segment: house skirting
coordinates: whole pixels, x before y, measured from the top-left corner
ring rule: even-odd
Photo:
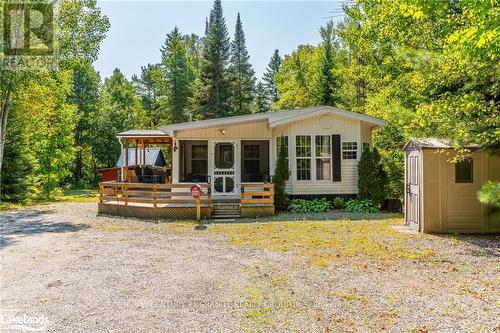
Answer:
[[[275,214],[275,209],[274,205],[270,206],[241,206],[240,209],[240,214],[242,218],[253,218],[266,216],[270,216]]]
[[[155,208],[153,207],[133,206],[117,205],[98,203],[98,213],[112,215],[128,217],[133,217],[157,219],[196,219],[196,207],[159,207]],[[212,213],[211,207],[201,207],[201,219],[210,218]]]
[[[308,200],[325,198],[329,200],[333,200],[334,198],[339,197],[343,198],[347,200],[356,198],[357,194],[306,194],[302,195],[298,194],[292,194],[287,196],[291,199],[304,199]]]

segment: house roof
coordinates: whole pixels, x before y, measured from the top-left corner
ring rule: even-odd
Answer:
[[[169,135],[174,135],[174,131],[190,130],[200,128],[216,127],[223,125],[232,125],[241,123],[256,122],[262,121],[267,122],[270,128],[273,128],[291,122],[325,114],[331,114],[346,118],[363,121],[370,124],[374,127],[378,127],[386,125],[386,121],[354,112],[342,110],[329,106],[316,106],[290,110],[282,110],[271,112],[253,114],[238,116],[226,117],[207,120],[181,123],[162,126],[160,128],[161,131]]]
[[[416,145],[420,149],[424,148],[437,149],[451,149],[455,147],[450,139],[430,138],[413,138],[408,141],[408,143],[403,147],[404,151],[410,144]],[[476,144],[470,144],[463,147],[465,148],[479,148],[480,146]]]
[[[160,148],[146,148],[146,165],[155,165],[158,160],[159,155],[161,155],[164,161],[163,154]],[[138,161],[135,160],[135,148],[128,148],[128,165],[130,166],[142,164],[142,149],[137,149]],[[119,158],[116,164],[116,167],[121,167],[125,166],[125,161],[124,150],[122,150]]]

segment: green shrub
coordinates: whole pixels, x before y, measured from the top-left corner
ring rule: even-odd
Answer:
[[[309,201],[307,205],[310,210],[310,211],[319,213],[322,212],[326,212],[330,210],[331,206],[330,202],[325,198],[321,198],[323,199],[315,199],[311,201]]]
[[[295,199],[291,200],[288,206],[288,210],[293,213],[305,213],[316,212],[314,213],[327,212],[331,207],[331,203],[325,198],[320,199],[309,200],[299,199]]]
[[[500,182],[487,181],[481,188],[477,193],[477,197],[480,202],[494,209],[500,209]]]
[[[286,209],[287,200],[288,200],[286,191],[285,186],[286,186],[286,182],[289,178],[289,171],[288,164],[286,158],[286,148],[284,144],[284,140],[282,140],[282,144],[280,148],[280,152],[278,157],[273,181],[275,185],[275,194],[274,199],[275,207],[278,211],[282,211]]]
[[[346,203],[346,201],[341,197],[336,197],[333,201],[333,208],[338,209],[345,209]]]
[[[382,164],[380,155],[376,149],[371,150],[366,148],[362,153],[358,166],[358,195],[360,199],[369,199],[377,206],[383,203],[387,196],[388,181],[387,174],[384,169]]]
[[[294,199],[290,201],[288,206],[288,210],[293,213],[305,213],[309,212],[308,204],[307,200],[301,199]]]
[[[378,212],[378,210],[374,205],[372,201],[367,199],[352,199],[346,202],[346,210],[350,212],[359,213],[373,213]]]

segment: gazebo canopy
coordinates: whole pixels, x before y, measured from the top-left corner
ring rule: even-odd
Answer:
[[[129,130],[124,132],[119,133],[117,136],[122,142],[126,141],[138,143],[146,145],[155,144],[172,144],[172,137],[161,131],[157,130]]]

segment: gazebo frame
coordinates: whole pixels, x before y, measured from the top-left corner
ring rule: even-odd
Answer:
[[[151,145],[173,145],[173,138],[160,131],[154,130],[131,130],[125,132],[119,133],[117,137],[120,143],[125,159],[121,174],[121,180],[127,182],[131,182],[131,176],[129,170],[129,149],[132,144],[135,149],[135,157],[136,165],[139,160],[138,155],[139,148],[142,150],[142,161],[140,161],[139,166],[144,170],[146,163],[146,148]]]

